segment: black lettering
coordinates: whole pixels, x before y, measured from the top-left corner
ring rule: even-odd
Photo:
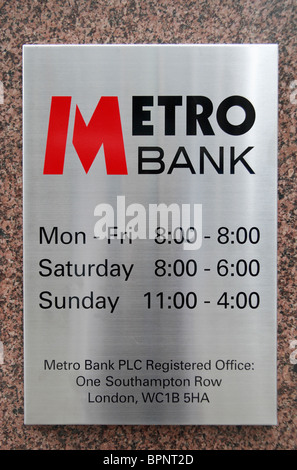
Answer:
[[[253,149],[253,147],[249,147],[245,150],[236,158],[235,157],[235,149],[236,148],[232,147],[230,149],[230,174],[234,174],[235,172],[235,165],[239,162],[241,162],[243,164],[250,174],[255,174],[255,173],[252,168],[251,168],[243,157],[249,152]]]
[[[76,232],[72,233],[67,231],[58,233],[58,227],[53,227],[49,237],[44,227],[40,227],[39,232],[39,243],[42,244],[45,242],[49,245],[52,241],[56,244],[60,243],[64,244],[68,244],[72,243],[79,244],[79,243],[86,244],[86,234],[83,232]]]
[[[133,96],[132,101],[132,129],[133,135],[153,135],[153,125],[143,125],[143,121],[150,121],[151,113],[149,110],[144,110],[143,107],[146,106],[153,106],[153,96]]]
[[[239,96],[231,96],[222,101],[222,102],[219,106],[217,112],[217,121],[222,130],[228,134],[236,136],[244,134],[250,130],[254,123],[256,117],[254,108],[250,101],[243,97]],[[231,107],[238,106],[244,110],[246,115],[244,121],[238,125],[234,125],[229,122],[227,118],[227,114]]]
[[[55,360],[52,360],[50,364],[48,361],[49,360],[44,360],[44,370],[51,370],[51,369],[55,370],[56,367]]]
[[[162,148],[160,147],[139,147],[138,150],[138,173],[141,174],[158,174],[163,172],[165,168],[165,165],[163,161],[164,156],[164,152]],[[158,165],[158,167],[157,168],[149,169],[144,169],[142,165],[146,163],[153,163]],[[143,157],[143,152],[157,152],[159,155],[156,157]]]
[[[47,259],[42,259],[39,264],[40,267],[48,271],[48,273],[44,273],[41,271],[39,271],[39,274],[44,277],[50,276],[52,273],[52,269],[49,267],[44,265],[44,263],[51,264],[51,260]]]
[[[214,135],[214,132],[209,122],[208,118],[212,114],[213,110],[213,105],[210,99],[206,97],[202,96],[187,96],[187,120],[186,124],[187,128],[187,135],[197,135],[197,127],[196,123],[198,122],[201,129],[203,135]],[[202,112],[197,115],[197,105],[202,106]]]
[[[185,148],[183,147],[179,147],[178,150],[168,171],[168,174],[171,174],[174,168],[187,168],[192,172],[190,173],[195,174],[195,171],[187,152]],[[185,163],[177,163],[179,158],[181,154],[183,154],[185,161]]]
[[[43,244],[43,239],[45,239],[46,243],[49,244],[52,242],[52,238],[54,237],[54,243],[57,244],[58,242],[58,229],[57,227],[53,227],[49,239],[47,233],[44,227],[40,227],[39,234],[39,243],[42,244]]]
[[[175,135],[175,107],[177,106],[181,106],[182,104],[182,96],[159,96],[158,99],[158,105],[160,106],[164,106],[165,108],[165,135]]]
[[[52,307],[52,302],[51,300],[47,298],[47,296],[51,297],[51,292],[47,291],[43,291],[45,292],[41,292],[39,298],[41,298],[39,299],[48,303],[47,305],[41,304],[41,303],[39,304],[40,308],[44,309],[48,309]]]
[[[204,158],[205,154],[206,156],[209,161],[219,174],[224,174],[224,148],[222,147],[219,148],[219,164],[216,163],[208,151],[205,147],[201,147],[200,150],[200,174],[204,174]]]

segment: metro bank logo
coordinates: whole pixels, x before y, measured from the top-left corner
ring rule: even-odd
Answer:
[[[253,127],[256,117],[255,109],[251,102],[244,97],[236,95],[229,96],[221,101],[216,108],[211,99],[205,96],[176,96],[132,96],[132,136],[154,136],[156,131],[165,136],[183,135],[184,139],[190,136],[219,136],[223,133],[236,138],[245,134]],[[85,172],[88,173],[101,147],[104,148],[106,171],[108,175],[128,175],[118,97],[114,96],[102,96],[99,101],[88,124],[86,124],[78,107],[76,105],[72,142]],[[195,155],[191,154],[183,140],[172,156],[172,149],[167,148],[164,140],[165,149],[159,146],[138,146],[138,174],[159,174],[165,172],[170,175],[173,171],[186,170],[192,174],[204,174],[206,166],[218,174],[235,174],[237,167],[251,174],[256,173],[247,160],[254,147],[250,145],[245,148],[236,148],[234,144],[229,146],[218,145],[214,153],[204,146],[195,146]],[[72,96],[52,96],[43,175],[63,175]],[[154,106],[163,108],[163,122],[153,119],[151,113]],[[237,107],[241,112],[239,120],[235,124],[229,116],[229,111]],[[175,120],[178,109],[185,105],[185,113],[183,122]]]
[[[101,97],[95,110],[87,126],[77,105],[76,108],[72,142],[84,169],[87,174],[100,148],[103,144],[104,150],[107,175],[127,175],[127,167],[118,100],[118,97]],[[51,103],[44,167],[43,174],[52,175],[63,174],[67,138],[71,103],[72,98],[69,96],[53,96]]]

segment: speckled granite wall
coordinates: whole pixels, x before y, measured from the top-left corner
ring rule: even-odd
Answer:
[[[297,25],[297,0],[206,0],[202,1],[176,0],[85,0],[41,0],[5,1],[0,2],[1,44],[0,93],[1,205],[0,235],[1,249],[0,378],[0,450],[76,450],[115,449],[180,450],[231,450],[292,450],[297,448],[296,382],[297,374],[296,356],[294,352],[297,348],[296,313],[296,258],[296,223],[297,215],[295,186],[297,169],[296,158],[297,71],[296,67]],[[271,426],[36,426],[23,426],[23,343],[22,320],[22,45],[34,43],[65,44],[109,43],[278,43],[280,56],[279,71],[279,222],[278,276],[279,283],[278,336],[278,426]]]

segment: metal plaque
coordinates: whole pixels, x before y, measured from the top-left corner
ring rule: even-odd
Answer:
[[[24,83],[24,329],[25,351],[25,424],[153,424],[276,425],[276,256],[277,234],[277,87],[278,51],[276,45],[142,45],[29,46],[23,49]]]

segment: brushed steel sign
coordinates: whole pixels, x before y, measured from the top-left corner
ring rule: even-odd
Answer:
[[[25,424],[276,424],[276,246],[277,214],[277,45],[131,45],[49,46],[23,46],[24,115],[24,325],[25,359]]]

